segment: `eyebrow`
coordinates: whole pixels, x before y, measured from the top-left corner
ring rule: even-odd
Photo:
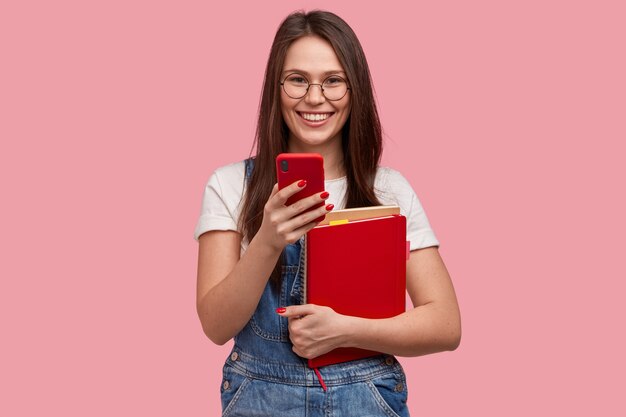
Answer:
[[[297,69],[289,69],[282,72],[283,75],[287,73],[299,73],[310,76],[311,74],[308,72],[303,70]],[[331,70],[323,73],[321,74],[324,76],[332,74],[343,73],[341,74],[346,74],[345,71],[339,70]]]

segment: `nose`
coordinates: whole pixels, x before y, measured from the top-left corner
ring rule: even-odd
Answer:
[[[310,84],[308,91],[305,97],[305,102],[313,105],[323,103],[325,100],[325,96],[323,95],[322,86],[319,84]]]

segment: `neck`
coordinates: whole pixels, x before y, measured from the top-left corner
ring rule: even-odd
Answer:
[[[341,144],[341,135],[338,135],[338,137],[334,138],[326,143],[318,145],[313,145],[305,144],[300,141],[290,138],[288,148],[291,153],[318,153],[324,158],[324,172],[325,180],[332,180],[345,176],[345,170],[343,164],[343,152]]]

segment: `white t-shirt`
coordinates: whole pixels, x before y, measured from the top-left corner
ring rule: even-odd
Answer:
[[[237,225],[240,213],[245,177],[245,161],[240,161],[216,169],[209,179],[204,191],[200,216],[195,229],[194,237],[197,241],[200,235],[210,230],[230,230],[237,231]],[[410,250],[440,245],[431,227],[419,200],[409,183],[399,172],[387,167],[379,167],[376,174],[374,188],[375,193],[382,205],[399,205],[401,214],[407,218],[407,238],[410,242]],[[346,177],[325,181],[325,189],[330,195],[326,202],[335,205],[335,209],[341,209],[345,207],[345,197],[347,186]],[[247,246],[247,242],[242,242],[242,252]]]

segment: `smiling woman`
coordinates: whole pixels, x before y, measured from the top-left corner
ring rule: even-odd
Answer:
[[[283,74],[287,74],[282,82],[281,107],[283,118],[289,130],[289,152],[317,152],[330,150],[338,156],[342,154],[341,131],[350,113],[350,98],[347,83],[340,75],[346,74],[331,44],[318,36],[305,36],[293,42],[288,49],[285,59]],[[304,74],[311,76],[314,83],[310,83]]]
[[[234,337],[235,345],[223,368],[222,395],[223,416],[277,415],[290,416],[321,414],[328,416],[408,416],[406,378],[396,356],[414,356],[455,349],[460,341],[460,316],[452,283],[438,251],[439,243],[413,189],[399,172],[379,165],[382,149],[382,135],[367,63],[359,41],[347,23],[328,11],[290,14],[279,27],[268,59],[258,120],[255,156],[217,169],[208,181],[195,234],[199,242],[197,309],[204,332],[214,343],[223,344]],[[387,319],[366,319],[338,314],[329,307],[303,303],[301,240],[333,206],[340,208],[383,205],[398,205],[407,222],[407,239],[411,242],[406,281],[414,309]],[[275,157],[284,152],[315,152],[324,156],[325,190],[290,205],[285,202],[307,184],[299,180],[279,191],[276,184]],[[339,347],[355,347],[383,353],[377,356],[310,370],[306,361]]]

